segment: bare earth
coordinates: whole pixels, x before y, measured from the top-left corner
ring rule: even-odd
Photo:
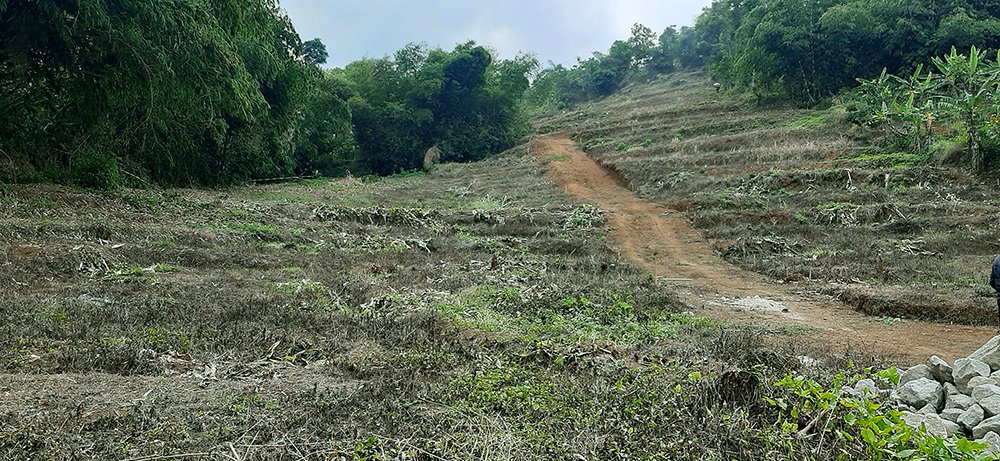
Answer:
[[[547,165],[548,177],[556,181],[573,197],[596,205],[607,213],[608,225],[614,230],[613,238],[624,258],[672,282],[683,300],[697,310],[698,315],[733,322],[782,327],[805,327],[809,337],[837,348],[875,353],[896,359],[903,366],[924,361],[932,354],[948,360],[965,357],[991,338],[996,332],[990,328],[911,321],[885,321],[865,316],[832,298],[801,290],[795,285],[770,282],[760,275],[740,269],[718,257],[710,244],[690,225],[682,212],[638,198],[615,177],[580,149],[567,134],[555,134],[537,138],[531,145],[531,154]]]

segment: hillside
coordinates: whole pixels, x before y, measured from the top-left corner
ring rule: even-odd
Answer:
[[[768,381],[797,366],[797,354],[823,361],[814,376],[845,366],[849,356],[830,356],[819,347],[788,344],[788,331],[772,330],[773,350],[758,340],[765,331],[692,317],[665,283],[621,260],[608,242],[602,212],[567,197],[521,149],[482,163],[444,166],[431,174],[371,180],[325,180],[214,191],[192,190],[96,192],[46,185],[5,185],[0,196],[0,238],[5,248],[0,264],[0,326],[0,456],[4,459],[156,459],[180,455],[192,459],[546,459],[580,452],[599,459],[622,455],[649,457],[662,453],[701,458],[705,449],[722,458],[746,450],[741,441],[765,437],[781,439],[766,423],[774,414],[718,393],[716,378],[728,370],[757,369]],[[686,444],[708,432],[721,434],[692,452]],[[768,385],[747,392],[774,392]],[[858,356],[858,366],[874,362]]]
[[[998,176],[975,177],[958,168],[940,167],[934,161],[877,147],[874,133],[849,125],[844,109],[804,110],[781,108],[755,108],[726,93],[716,94],[706,76],[697,73],[662,77],[651,84],[630,86],[618,94],[574,111],[551,115],[536,122],[540,132],[570,132],[592,156],[619,174],[635,193],[683,212],[727,260],[778,281],[798,283],[805,288],[833,295],[870,315],[891,318],[910,318],[981,325],[996,325],[992,291],[986,283],[989,267],[1000,239],[1000,203],[995,192]]]
[[[869,377],[890,383],[894,372],[876,375],[865,368],[911,363],[915,351],[844,344],[836,350],[809,325],[759,326],[739,318],[707,318],[672,278],[657,276],[616,244],[614,216],[574,198],[549,176],[562,155],[538,152],[539,139],[484,162],[443,165],[428,174],[322,180],[214,190],[167,189],[101,192],[51,185],[2,185],[0,192],[0,299],[0,459],[355,459],[803,459],[865,458],[872,453],[858,435],[862,422],[822,429],[809,422],[831,414],[816,402],[833,395],[838,418],[851,411],[831,389]],[[845,222],[821,224],[824,207],[802,208],[803,224],[771,209],[861,197],[879,169],[851,169],[856,188],[825,198],[815,188],[843,189],[836,163],[858,147],[829,127],[796,127],[806,120],[835,120],[823,113],[780,110],[757,112],[704,90],[704,78],[690,75],[639,87],[577,111],[539,120],[539,131],[569,130],[643,196],[683,210],[735,264],[784,279],[814,263],[818,272],[801,281],[804,290],[824,289],[821,274],[849,274],[860,255],[820,254],[811,262],[790,251],[812,231],[824,249],[852,236]],[[927,209],[917,237],[959,253],[930,236],[959,230],[929,223],[933,212],[971,213],[973,191],[986,189],[953,170],[917,166],[894,172],[961,179],[965,189],[923,184],[885,192],[902,198],[937,192],[962,194],[952,210]],[[805,186],[786,185],[780,201],[765,179],[785,180],[794,162]],[[895,421],[879,444],[909,428],[872,409],[859,421]],[[962,258],[900,254],[899,261],[936,261],[943,269]],[[846,294],[882,288],[871,283],[837,287]],[[788,242],[777,251],[754,240]],[[882,236],[870,222],[855,229]],[[749,230],[726,225],[753,219]],[[920,207],[900,204],[903,214]]]

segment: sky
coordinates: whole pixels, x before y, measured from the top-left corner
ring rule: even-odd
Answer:
[[[363,0],[281,0],[282,7],[286,10],[303,40],[321,38],[330,53],[329,66],[340,67],[362,58],[379,58],[391,54],[409,43],[425,43],[433,47],[451,48],[470,39],[496,50],[501,58],[512,58],[520,52],[531,52],[544,64],[550,62],[573,65],[578,57],[589,57],[593,51],[606,51],[614,40],[628,39],[632,25],[638,22],[650,27],[658,34],[668,26],[692,25],[696,17],[712,0]]]

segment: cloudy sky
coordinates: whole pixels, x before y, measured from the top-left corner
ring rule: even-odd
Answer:
[[[415,42],[450,49],[456,44],[471,39],[497,50],[502,58],[512,57],[521,51],[534,53],[540,61],[573,64],[577,57],[588,57],[592,51],[605,51],[615,39],[627,39],[632,24],[638,22],[648,26],[658,33],[670,25],[691,25],[701,10],[710,4],[710,0],[375,0],[280,0],[303,39],[321,38],[330,52],[330,65],[338,67],[365,57],[376,58],[391,54],[408,43]]]

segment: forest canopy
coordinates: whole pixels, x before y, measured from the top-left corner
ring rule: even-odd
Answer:
[[[491,52],[470,42],[448,52],[409,46],[391,58],[359,61],[338,72],[318,68],[329,56],[325,45],[317,39],[303,43],[276,0],[60,0],[56,1],[0,0],[0,108],[0,162],[5,163],[0,179],[19,181],[40,179],[70,182],[89,187],[111,187],[125,183],[210,186],[297,174],[390,173],[421,167],[423,152],[437,144],[447,160],[473,160],[507,148],[527,129],[519,106],[535,61],[526,57],[508,61],[496,60]]]
[[[301,58],[302,45],[291,24],[274,0],[122,0],[46,1],[0,0],[0,106],[0,148],[22,175],[35,172],[53,180],[68,179],[85,186],[106,187],[123,181],[125,176],[167,184],[218,184],[283,174],[293,168],[293,142],[299,108],[314,72]]]
[[[317,39],[302,41],[276,0],[0,0],[0,181],[52,180],[94,187],[139,184],[215,186],[292,175],[389,174],[424,167],[423,154],[434,147],[444,161],[473,161],[509,148],[528,131],[528,114],[567,107],[614,93],[627,82],[678,70],[706,68],[723,88],[754,95],[759,99],[814,104],[883,72],[904,75],[954,48],[1000,49],[1000,2],[963,0],[715,0],[690,27],[669,27],[659,33],[636,23],[629,37],[570,66],[551,64],[539,71],[536,59],[527,54],[503,61],[487,48],[470,41],[448,50],[411,44],[384,58],[359,60],[342,69],[322,70],[329,55],[328,46]]]
[[[631,78],[646,78],[680,69],[708,68],[713,77],[727,88],[753,94],[759,98],[815,103],[840,91],[858,85],[857,79],[876,78],[884,68],[891,73],[907,73],[936,56],[946,55],[952,48],[968,50],[972,45],[987,50],[1000,48],[1000,2],[960,0],[715,0],[698,18],[693,27],[667,28],[657,35],[650,28],[636,24],[629,39],[614,42],[607,52],[597,52],[569,68],[553,64],[542,70],[527,99],[537,108],[560,108],[613,93]]]

